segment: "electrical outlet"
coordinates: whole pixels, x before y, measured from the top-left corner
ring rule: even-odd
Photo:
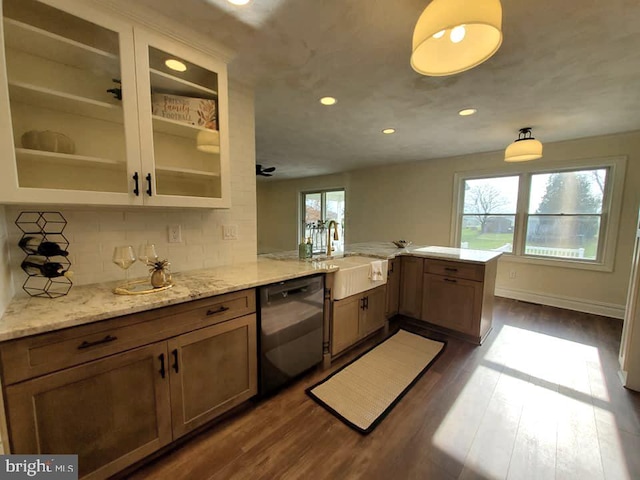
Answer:
[[[515,279],[517,275],[517,272],[515,270],[511,270],[509,273],[509,278],[511,279]]]
[[[236,225],[223,225],[223,239],[226,240],[237,240],[238,238],[238,226]]]
[[[171,243],[181,243],[182,241],[181,229],[181,225],[170,225],[167,227],[168,231],[168,242]]]

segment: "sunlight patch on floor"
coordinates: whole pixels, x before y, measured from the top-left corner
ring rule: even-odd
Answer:
[[[503,326],[477,366],[433,436],[433,444],[465,467],[459,478],[516,479],[538,478],[623,479],[630,478],[628,471],[629,453],[629,445],[638,445],[640,452],[640,438],[632,435],[623,444],[616,418],[610,410],[610,398],[597,347],[510,326]]]

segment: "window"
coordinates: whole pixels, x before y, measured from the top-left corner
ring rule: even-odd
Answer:
[[[326,229],[330,221],[334,220],[338,223],[339,235],[339,240],[334,242],[334,247],[338,250],[342,250],[344,245],[345,227],[344,229],[345,206],[345,191],[341,189],[339,190],[328,190],[309,192],[303,192],[301,195],[301,216],[300,239],[305,238],[311,238],[313,245],[313,253],[316,254],[326,252],[327,233]]]
[[[464,203],[462,219],[462,229],[460,247],[465,248],[488,250],[498,250],[506,252],[512,252],[518,192],[519,177],[515,176],[473,179],[464,180]]]
[[[540,263],[557,264],[561,262],[578,267],[611,270],[618,225],[625,162],[624,158],[585,161],[547,169],[541,164],[531,164],[525,172],[490,175],[456,174],[457,197],[453,243],[461,248],[501,251],[512,255],[511,259]]]

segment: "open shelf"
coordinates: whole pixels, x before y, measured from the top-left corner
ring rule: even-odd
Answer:
[[[207,98],[212,97],[217,98],[217,93],[216,91],[188,81],[181,79],[160,71],[154,69],[150,69],[152,90],[164,93],[186,96],[190,96],[194,95],[199,98]]]
[[[33,161],[54,163],[60,165],[74,166],[92,164],[106,168],[110,167],[117,168],[125,165],[125,163],[120,161],[97,157],[52,152],[21,148],[15,148],[17,160],[29,160]]]
[[[206,131],[213,132],[213,130],[202,127],[186,124],[185,123],[155,115],[152,116],[153,124],[153,128],[154,132],[159,132],[167,134],[191,139],[195,139],[199,131]]]
[[[163,166],[156,166],[156,171],[164,173],[180,175],[180,176],[211,177],[211,178],[220,176],[220,174],[201,170],[188,169],[179,167]]]
[[[38,28],[9,18],[4,18],[4,30],[6,46],[9,48],[52,60],[67,65],[87,70],[99,69],[106,72],[111,76],[119,76],[119,58],[115,55]]]
[[[9,85],[10,101],[15,102],[22,103],[38,107],[51,109],[67,113],[99,119],[115,123],[123,123],[123,111],[121,106],[82,97],[51,89],[21,82],[11,82],[10,80]]]

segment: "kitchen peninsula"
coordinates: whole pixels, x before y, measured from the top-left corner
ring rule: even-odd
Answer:
[[[75,286],[66,297],[51,299],[15,297],[0,320],[0,353],[3,393],[9,428],[8,445],[12,453],[72,451],[79,454],[82,478],[107,478],[197,429],[258,394],[258,376],[256,287],[307,276],[326,274],[329,288],[338,267],[330,257],[303,262],[284,254],[259,257],[251,262],[174,274],[175,287],[149,295],[113,295],[114,283]],[[415,311],[413,318],[480,344],[490,330],[493,289],[498,253],[431,247],[399,249],[384,243],[366,243],[349,246],[343,256],[362,256],[391,261],[389,280],[366,293],[362,305],[368,313],[350,312],[339,317],[354,325],[358,334],[351,339],[343,335],[339,348],[333,345],[339,327],[332,315],[338,302],[346,306],[349,298],[333,300],[330,288],[325,292],[324,341],[325,360],[340,354],[361,340],[381,331],[386,319],[398,312]],[[396,306],[388,304],[396,288]],[[373,322],[372,310],[380,313]],[[100,448],[95,448],[95,439],[100,439]],[[459,323],[459,315],[465,316],[465,322]]]

